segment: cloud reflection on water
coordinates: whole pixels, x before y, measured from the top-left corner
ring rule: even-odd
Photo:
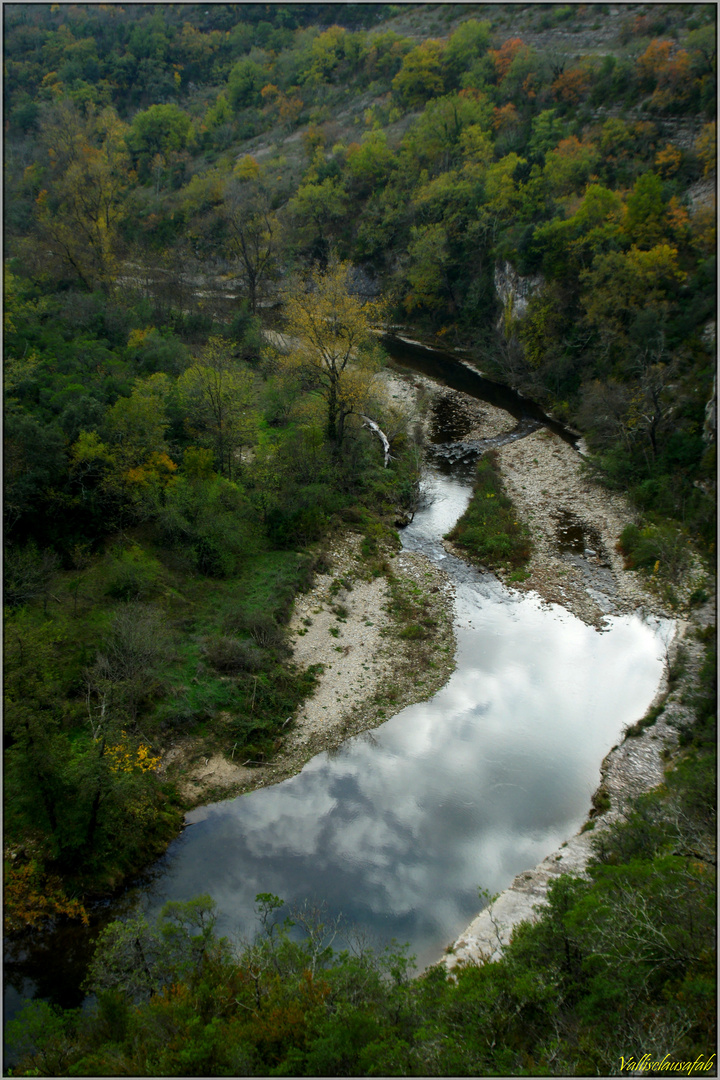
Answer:
[[[220,906],[224,933],[239,927],[246,933],[252,932],[255,893],[272,891],[287,900],[320,899],[371,931],[409,941],[422,963],[432,961],[478,910],[477,886],[500,891],[520,871],[533,865],[580,825],[599,777],[599,764],[626,724],[640,717],[652,698],[660,676],[663,647],[653,627],[634,617],[609,619],[609,630],[601,635],[561,609],[544,606],[531,596],[512,597],[497,584],[482,590],[459,586],[458,670],[433,700],[409,707],[366,738],[356,737],[331,757],[319,754],[299,775],[279,785],[195,811],[188,817],[195,823],[169,851],[165,872],[153,890],[152,907],[209,890]]]

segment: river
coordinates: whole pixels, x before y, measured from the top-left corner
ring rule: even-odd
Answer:
[[[492,576],[482,574],[445,552],[439,540],[468,503],[471,483],[430,469],[424,480],[426,504],[403,533],[403,544],[442,564],[456,585],[457,670],[432,700],[408,707],[375,730],[347,741],[336,753],[315,756],[300,773],[283,783],[191,811],[185,833],[172,844],[143,903],[151,914],[167,901],[209,892],[219,905],[221,932],[248,937],[254,930],[254,897],[259,892],[272,892],[291,904],[307,899],[326,903],[330,916],[341,915],[376,941],[407,943],[420,968],[434,961],[479,910],[478,888],[498,892],[578,829],[588,813],[602,758],[620,738],[623,727],[641,716],[656,693],[665,649],[656,624],[633,616],[609,618],[600,633],[561,608],[544,605],[536,597],[511,593]]]
[[[291,904],[307,899],[325,902],[330,917],[339,914],[381,944],[393,939],[407,943],[420,968],[435,961],[481,908],[477,890],[501,891],[519,871],[532,867],[578,829],[588,813],[603,757],[621,737],[623,728],[643,715],[658,689],[665,651],[661,624],[635,616],[607,617],[601,632],[593,629],[562,608],[543,604],[536,596],[509,591],[494,576],[481,573],[445,551],[439,540],[466,507],[472,488],[467,468],[434,465],[425,469],[422,507],[402,534],[403,544],[444,567],[456,587],[457,668],[446,685],[429,701],[410,706],[378,728],[345,742],[338,751],[313,757],[298,775],[274,786],[196,809],[187,815],[188,826],[154,869],[138,901],[152,915],[167,899],[186,899],[208,891],[218,903],[221,932],[244,937],[254,933],[254,898],[258,892],[272,892]],[[48,955],[20,955],[7,967],[6,1017],[25,995],[51,996],[68,1005],[77,1002],[77,982],[90,942],[78,947],[75,968],[60,935],[47,944],[57,976],[48,972]]]

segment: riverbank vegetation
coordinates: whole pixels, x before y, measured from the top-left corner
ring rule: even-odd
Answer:
[[[531,541],[528,525],[519,520],[517,511],[503,489],[502,480],[497,467],[496,455],[491,451],[483,455],[478,465],[472,498],[467,509],[446,537],[466,551],[472,560],[488,568],[513,570],[509,580],[522,579],[524,569],[531,552]]]
[[[289,717],[313,687],[314,672],[294,669],[285,630],[295,593],[306,586],[335,526],[359,530],[370,572],[383,572],[376,539],[416,507],[419,455],[402,414],[377,391],[380,356],[368,330],[379,319],[412,325],[435,341],[466,346],[479,367],[535,398],[584,433],[594,475],[631,498],[638,518],[621,539],[629,564],[670,584],[696,550],[712,559],[715,541],[715,8],[709,5],[303,5],[17,5],[5,5],[5,314],[4,331],[5,839],[10,925],[33,927],[42,916],[83,918],[82,900],[111,889],[161,850],[182,819],[181,799],[157,762],[175,740],[257,762],[279,751]],[[484,554],[521,568],[526,535],[509,517],[500,489],[485,490],[465,531]],[[376,1004],[370,1004],[346,1031],[321,1027],[327,1046],[372,1042]],[[443,1039],[429,1035],[423,1068],[454,1067]],[[397,1004],[397,1061],[418,1035]],[[278,1015],[289,1032],[298,1012],[277,983]],[[392,1071],[392,1058],[351,1056],[353,1067]],[[373,967],[376,990],[399,1002],[402,977],[387,984]],[[532,1001],[554,1032],[559,1021],[538,988]],[[387,468],[380,442],[362,416],[373,419],[391,440]],[[216,1013],[202,1045],[213,1046],[226,1014]],[[290,1057],[286,1067],[322,1068],[324,1059]],[[679,975],[662,986],[692,998]],[[407,634],[429,633],[420,610]],[[107,1020],[121,1042],[132,1028]],[[366,968],[337,977],[362,984]]]
[[[248,358],[259,338],[255,323],[239,337],[211,335],[195,349],[170,333],[131,331],[124,346],[104,327],[88,341],[70,335],[56,301],[40,313],[21,291],[13,292],[7,311],[13,350],[29,352],[27,396],[10,399],[10,526],[6,559],[6,839],[15,857],[7,871],[13,899],[8,915],[13,926],[33,921],[37,907],[21,889],[32,861],[34,887],[41,867],[65,880],[69,900],[112,887],[161,851],[180,824],[182,808],[173,784],[157,776],[162,749],[179,738],[192,740],[197,754],[219,751],[256,764],[278,752],[297,706],[313,690],[316,670],[295,668],[285,629],[296,594],[307,587],[322,559],[322,538],[339,525],[360,530],[371,563],[379,535],[391,534],[394,517],[412,507],[418,475],[418,453],[397,423],[397,411],[372,390],[381,359],[364,303],[346,292],[347,267],[337,264],[315,274],[299,300],[288,299],[290,351],[268,347],[261,357]],[[392,460],[386,469],[379,440],[362,426],[361,411],[392,422]],[[73,373],[79,403],[54,405],[51,388],[58,368]],[[315,317],[313,344],[324,366],[317,372],[303,350],[311,332],[301,318]],[[89,307],[99,317],[109,310],[95,297]],[[85,347],[101,362],[88,368]]]

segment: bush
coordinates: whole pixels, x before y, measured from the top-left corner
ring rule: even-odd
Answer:
[[[267,516],[267,534],[272,543],[278,547],[293,548],[306,545],[322,538],[328,530],[332,514],[341,508],[343,500],[339,492],[334,491],[329,485],[317,483],[295,488],[285,493],[282,504],[274,508]]]
[[[245,639],[240,639],[224,636],[205,638],[202,649],[203,655],[215,670],[228,674],[244,671],[255,672],[264,667],[266,662],[262,652],[257,646]]]
[[[676,578],[686,569],[688,561],[687,539],[680,530],[668,525],[649,525],[641,529],[637,525],[631,524],[623,528],[618,547],[625,557],[625,569],[647,569],[666,579]]]
[[[280,649],[286,646],[285,636],[282,629],[271,615],[261,612],[248,613],[240,612],[227,618],[225,626],[239,633],[246,633],[250,635],[259,647]]]
[[[153,593],[157,586],[160,569],[156,561],[150,557],[136,544],[129,549],[123,550],[111,569],[109,582],[105,590],[105,595],[114,599],[127,602],[146,599]]]

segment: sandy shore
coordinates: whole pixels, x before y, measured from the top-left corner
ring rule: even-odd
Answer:
[[[429,698],[446,683],[455,665],[455,641],[453,628],[454,590],[446,574],[423,556],[385,546],[382,551],[390,571],[374,578],[360,552],[361,537],[354,532],[334,535],[325,551],[331,567],[328,573],[318,575],[311,590],[297,597],[288,630],[295,663],[302,667],[323,664],[316,691],[289,722],[283,746],[271,763],[257,767],[218,752],[205,758],[189,741],[172,746],[163,759],[164,773],[176,779],[182,797],[188,807],[239,794],[292,777],[315,754],[335,749],[350,736],[377,726],[408,705]],[[408,425],[428,426],[423,405],[438,389],[422,375],[402,376],[389,370],[383,373],[384,390],[390,401],[404,411]],[[393,611],[393,595],[407,593],[428,626],[424,640],[409,640],[401,635],[406,624]]]

